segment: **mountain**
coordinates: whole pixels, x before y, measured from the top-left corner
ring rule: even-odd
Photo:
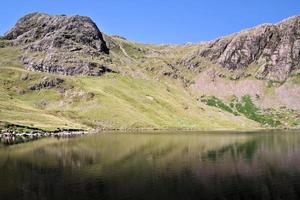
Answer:
[[[203,44],[194,54],[194,57],[204,57],[214,62],[219,64],[223,67],[230,70],[240,70],[244,73],[251,64],[255,64],[259,67],[255,74],[256,78],[277,81],[284,81],[292,74],[300,71],[300,29],[299,31],[300,23],[300,18],[298,15],[297,17],[293,17],[274,25],[270,24],[266,24],[226,37],[218,39],[214,41]]]
[[[52,15],[40,13],[32,13],[21,18],[14,27],[5,34],[0,41],[0,72],[1,76],[0,119],[2,126],[16,126],[51,130],[59,128],[75,128],[82,129],[99,128],[103,129],[162,128],[219,129],[293,128],[299,127],[300,121],[300,17],[293,17],[276,24],[266,24],[218,39],[197,44],[173,45],[155,45],[136,43],[119,36],[110,36],[103,33],[89,17],[78,16]]]
[[[84,74],[85,75],[97,75],[109,70],[105,66],[82,59],[79,58],[82,56],[96,56],[100,57],[104,54],[108,54],[109,50],[107,47],[102,34],[92,20],[88,17],[74,16],[51,16],[46,14],[36,13],[32,13],[20,19],[14,28],[5,34],[5,38],[14,42],[14,44],[23,46],[26,53],[23,57],[23,61],[29,70],[34,70],[38,71],[56,73],[66,75]],[[43,59],[38,59],[37,54],[46,55]]]

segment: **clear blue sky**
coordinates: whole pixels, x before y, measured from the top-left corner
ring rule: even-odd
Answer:
[[[6,0],[1,2],[0,23],[0,36],[12,27],[19,18],[28,13],[37,11],[52,14],[63,14],[72,15],[76,14],[90,16],[97,24],[101,31],[111,34],[117,34],[125,37],[131,40],[147,43],[174,43],[197,42],[214,39],[220,36],[228,34],[263,23],[272,23],[277,22],[287,17],[300,14],[300,0]]]

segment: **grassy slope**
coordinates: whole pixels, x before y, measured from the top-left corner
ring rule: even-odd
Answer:
[[[102,77],[63,77],[65,81],[61,88],[45,89],[38,91],[27,91],[29,85],[37,82],[45,76],[56,76],[47,74],[26,71],[18,59],[20,52],[12,47],[0,48],[0,121],[2,121],[47,129],[52,130],[58,128],[88,128],[92,127],[111,128],[187,128],[210,129],[224,129],[228,128],[235,129],[249,129],[258,127],[257,123],[240,116],[234,116],[233,114],[224,112],[218,109],[207,106],[197,101],[183,89],[181,85],[175,81],[170,80],[166,82],[134,78],[117,74],[108,74]],[[28,72],[29,77],[26,81],[20,80],[21,75]],[[93,93],[95,96],[91,98],[86,97],[88,93]],[[66,89],[64,93],[59,92],[62,88]]]
[[[195,77],[200,69],[195,70],[197,71],[190,70],[184,67],[178,67],[179,63],[181,63],[182,57],[192,51],[198,46],[194,45],[189,46],[175,45],[160,45],[142,44],[108,36],[106,36],[105,40],[115,45],[110,46],[110,55],[116,65],[114,68],[117,72],[118,71],[123,74],[129,75],[135,77],[139,77],[153,79],[162,79],[168,77],[172,79],[180,80],[184,83],[188,85]],[[203,60],[200,61],[207,67],[212,67]]]

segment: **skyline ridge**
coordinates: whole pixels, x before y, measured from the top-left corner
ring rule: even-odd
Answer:
[[[0,13],[1,24],[0,29],[0,35],[3,35],[7,30],[11,28],[18,19],[28,13],[39,11],[51,14],[59,14],[88,16],[92,18],[97,24],[102,31],[110,35],[121,35],[128,39],[143,43],[154,44],[183,44],[188,42],[197,43],[204,41],[208,41],[222,36],[227,35],[265,23],[275,23],[294,15],[299,15],[300,11],[299,2],[290,0],[284,1],[273,1],[269,0],[261,1],[256,0],[249,2],[240,2],[236,0],[230,0],[225,2],[221,2],[214,0],[208,2],[202,1],[188,0],[184,2],[175,2],[168,0],[162,2],[155,0],[135,0],[128,2],[124,2],[108,1],[110,2],[92,0],[88,1],[75,1],[65,0],[57,2],[46,0],[42,2],[37,0],[33,0],[22,2],[15,0],[2,3],[3,12]]]
[[[112,37],[117,36],[124,38],[127,40],[134,42],[143,44],[170,45],[184,45],[189,43],[197,45],[198,44],[209,42],[220,39],[228,37],[241,33],[241,32],[251,30],[257,28],[261,26],[268,25],[275,25],[275,26],[285,22],[286,21],[294,19],[292,18],[296,18],[300,17],[300,13],[292,16],[287,17],[278,21],[273,23],[269,22],[267,22],[255,25],[255,26],[245,28],[235,32],[230,33],[226,35],[222,35],[216,38],[215,38],[208,40],[204,40],[196,42],[189,42],[189,41],[182,43],[164,43],[166,42],[158,43],[146,43],[138,41],[134,39],[129,39],[124,36],[125,35],[117,34],[110,34],[102,30],[99,26],[97,22],[93,20],[93,18],[87,15],[83,15],[75,14],[71,15],[61,14],[48,14],[50,13],[35,11],[37,12],[34,12],[28,13],[17,20],[13,26],[7,30],[2,34],[0,34],[1,37],[5,36],[5,34],[9,32],[16,24],[20,19],[29,15],[36,14],[42,14],[52,16],[66,16],[70,17],[74,16],[87,17],[91,19],[102,33]]]

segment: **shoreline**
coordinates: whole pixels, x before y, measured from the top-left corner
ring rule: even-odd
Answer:
[[[168,132],[173,131],[196,132],[205,132],[216,133],[220,132],[243,133],[253,133],[261,131],[261,132],[286,131],[295,131],[300,130],[298,126],[294,128],[271,128],[237,129],[204,129],[182,128],[126,128],[96,129],[87,130],[71,129],[60,129],[53,131],[47,131],[40,129],[34,129],[30,131],[22,131],[6,129],[2,129],[0,133],[0,144],[11,145],[28,142],[48,137],[63,138],[70,138],[79,136],[96,134],[103,133],[130,133],[139,132],[143,133],[152,132]]]

